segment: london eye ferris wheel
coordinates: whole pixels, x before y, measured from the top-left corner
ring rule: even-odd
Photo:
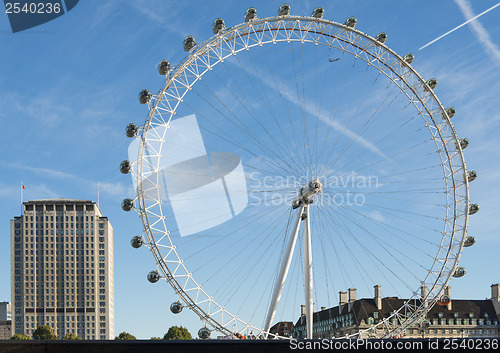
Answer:
[[[452,277],[462,277],[466,272],[458,264],[463,248],[474,244],[474,238],[466,235],[468,216],[478,211],[478,205],[469,203],[468,183],[476,178],[476,172],[466,170],[463,151],[470,142],[458,136],[450,120],[457,110],[444,107],[435,93],[437,79],[423,79],[413,67],[413,54],[399,55],[386,45],[387,35],[383,32],[373,37],[357,29],[354,16],[342,24],[323,18],[323,8],[316,8],[310,16],[292,16],[289,5],[283,4],[275,17],[258,18],[255,8],[248,9],[241,24],[228,28],[222,19],[214,20],[212,37],[199,45],[191,35],[183,41],[187,56],[175,67],[165,60],[157,67],[165,82],[155,95],[144,89],[138,99],[149,108],[144,125],[128,124],[125,134],[134,139],[129,149],[129,159],[120,164],[121,173],[131,173],[137,194],[121,203],[124,211],[136,210],[142,219],[144,234],[131,239],[133,248],[144,246],[151,251],[157,266],[146,276],[151,284],[165,279],[179,297],[170,310],[178,314],[188,307],[205,322],[198,335],[206,339],[214,329],[229,337],[280,338],[269,331],[274,322],[294,320],[301,305],[305,306],[305,337],[313,338],[313,311],[337,304],[335,293],[342,289],[357,287],[360,294],[368,297],[374,286],[408,299],[390,314],[353,337],[390,337],[402,334],[407,327],[423,322],[426,313],[434,305],[449,300],[443,292]]]

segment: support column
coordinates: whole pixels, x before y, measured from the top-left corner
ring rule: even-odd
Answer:
[[[304,213],[305,217],[304,240],[304,270],[305,292],[306,320],[306,330],[307,334],[306,339],[313,339],[313,279],[312,256],[312,247],[310,231],[310,224],[309,207],[305,205],[305,211]]]
[[[271,326],[282,292],[289,269],[290,265],[296,242],[297,237],[302,219],[302,216],[304,212],[304,205],[302,205],[299,210],[297,218],[283,259],[280,270],[273,292],[271,301],[265,323],[264,330],[268,332]]]

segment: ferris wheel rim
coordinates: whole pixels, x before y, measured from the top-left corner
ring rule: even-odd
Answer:
[[[207,52],[215,48],[214,42],[227,43],[230,34],[234,34],[244,29],[249,29],[260,24],[265,24],[289,21],[312,23],[318,23],[328,26],[332,26],[346,32],[354,33],[372,42],[383,49],[384,53],[389,53],[409,70],[412,74],[418,78],[422,86],[426,85],[426,82],[411,65],[404,63],[403,59],[395,52],[384,44],[379,42],[374,38],[360,31],[332,21],[305,16],[278,16],[259,19],[232,27],[220,34],[214,36],[199,46],[187,56],[185,60],[174,70],[168,75],[164,86],[159,93],[149,106],[150,112],[142,133],[139,153],[137,177],[139,212],[143,222],[145,234],[150,242],[151,250],[154,254],[158,269],[161,269],[166,279],[174,288],[178,295],[186,294],[166,263],[158,247],[150,227],[148,204],[144,199],[144,193],[142,181],[143,171],[143,153],[147,140],[148,130],[158,106],[165,94],[177,77],[187,69],[197,58],[201,57],[200,53]],[[453,237],[455,233],[456,220],[463,216],[463,230],[457,255],[451,267],[439,292],[442,292],[452,275],[453,271],[457,266],[463,247],[468,218],[468,182],[466,176],[466,168],[462,149],[458,147],[458,156],[462,166],[458,171],[462,170],[463,187],[466,191],[464,210],[462,215],[457,215],[456,206],[454,210]],[[457,135],[443,106],[434,92],[430,89],[428,93],[437,104],[439,110],[452,133],[455,144],[459,141]],[[187,304],[192,310],[200,309],[197,314],[208,319],[211,315],[207,314],[196,305],[187,300]],[[227,330],[225,325],[219,325],[209,322],[216,329],[231,335],[232,330]],[[181,264],[182,260],[175,250],[175,246],[169,236],[168,231],[165,224],[166,235],[172,245],[172,249]],[[447,144],[441,136],[449,164],[451,164],[450,152],[446,148]],[[456,171],[451,167],[452,178],[453,182],[459,178],[455,178]],[[434,115],[429,113],[429,117],[436,126]],[[263,331],[247,324],[246,328],[250,327],[258,332]],[[175,113],[175,109],[171,115],[170,114],[167,124]],[[436,294],[432,301],[436,301],[440,293]],[[379,63],[381,57],[375,57]],[[354,46],[352,42],[345,45]],[[234,320],[240,320],[234,315]],[[348,54],[355,55],[347,50]],[[429,271],[429,276],[434,264]],[[441,278],[440,272],[437,279]],[[240,48],[240,50],[251,48]],[[436,142],[434,135],[432,139]],[[302,32],[308,29],[301,29]],[[164,217],[161,213],[159,217]],[[223,42],[224,37],[227,41]],[[445,166],[443,161],[443,170]],[[414,322],[419,319],[415,318]]]

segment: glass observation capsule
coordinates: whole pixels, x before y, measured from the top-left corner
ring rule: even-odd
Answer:
[[[181,312],[183,308],[182,304],[179,302],[175,302],[170,305],[170,311],[175,314],[177,314]]]
[[[456,109],[454,107],[450,107],[446,109],[446,113],[450,119],[456,114]]]
[[[123,210],[128,212],[128,211],[132,210],[134,206],[133,201],[132,199],[128,198],[127,198],[123,200],[121,206]]]
[[[252,7],[248,9],[247,10],[245,13],[245,17],[244,15],[245,22],[248,22],[257,18],[257,10],[254,8]]]
[[[202,327],[198,332],[198,337],[201,339],[208,339],[210,337],[211,333],[209,329],[205,327]]]
[[[162,60],[158,65],[158,71],[160,75],[165,75],[169,72],[171,67],[169,61],[165,60]]]
[[[184,51],[190,51],[196,44],[195,40],[193,36],[189,35],[184,40],[183,45]]]
[[[143,89],[139,94],[139,102],[142,104],[146,104],[150,101],[152,96],[148,89]]]
[[[433,90],[434,89],[435,89],[438,83],[437,79],[433,78],[429,79],[426,83],[429,88]],[[426,89],[427,91],[427,86]]]
[[[355,27],[357,23],[357,19],[354,17],[350,17],[345,21],[344,25],[351,28],[355,28]]]
[[[151,283],[155,283],[159,281],[160,277],[159,273],[156,271],[150,271],[147,276],[147,280]]]
[[[315,18],[319,18],[319,19],[323,18],[324,14],[324,9],[322,7],[318,7],[314,9],[311,16]]]
[[[438,300],[437,304],[441,306],[445,306],[449,304],[450,304],[451,300],[450,296],[444,295]]]
[[[467,236],[464,242],[464,247],[469,247],[475,244],[476,241],[474,236]]]
[[[463,277],[466,273],[466,271],[464,267],[458,267],[455,271],[453,275],[453,277],[458,278]]]
[[[221,18],[216,18],[218,19],[214,20],[212,27],[213,31],[213,34],[216,34],[222,31],[225,27],[225,23],[223,19]]]
[[[290,15],[291,8],[289,4],[288,3],[284,3],[286,4],[281,5],[278,11],[278,16],[286,16]]]
[[[120,172],[124,174],[126,174],[130,173],[132,169],[132,165],[131,164],[128,160],[125,160],[120,163]]]
[[[467,138],[464,138],[460,139],[459,143],[462,150],[468,147],[469,145],[469,140]],[[458,146],[457,147],[458,149]]]
[[[470,171],[467,173],[467,177],[469,183],[470,182],[474,181],[477,177],[477,172],[473,170],[474,171]]]
[[[387,34],[383,32],[381,33],[380,33],[376,36],[376,40],[381,43],[385,43],[387,39]]]
[[[414,58],[414,54],[410,53],[406,54],[403,58],[403,59],[406,63],[411,64],[413,63],[415,56]]]
[[[131,123],[127,125],[125,130],[126,134],[126,136],[130,138],[135,137],[137,136],[139,129],[134,123]]]
[[[478,204],[471,204],[469,208],[469,215],[472,215],[478,212],[479,211],[479,207]]]
[[[130,243],[133,248],[140,248],[144,243],[142,236],[135,236],[131,239]]]

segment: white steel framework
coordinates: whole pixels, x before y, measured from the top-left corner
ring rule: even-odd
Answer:
[[[423,320],[423,316],[439,299],[455,270],[461,255],[467,230],[469,202],[467,173],[463,153],[456,133],[444,108],[433,91],[411,65],[391,49],[370,36],[358,30],[329,20],[303,16],[280,16],[253,20],[224,30],[203,43],[196,46],[180,64],[167,74],[165,83],[148,104],[149,114],[139,137],[140,147],[137,163],[133,165],[133,174],[137,181],[137,195],[135,207],[142,219],[146,241],[156,261],[158,272],[172,286],[182,302],[204,320],[208,326],[226,335],[247,334],[251,331],[259,337],[268,336],[275,309],[271,307],[264,328],[241,320],[236,313],[230,313],[205,291],[185,266],[170,236],[169,228],[161,207],[161,190],[159,176],[162,144],[165,136],[158,134],[156,127],[167,126],[186,95],[199,80],[227,58],[254,48],[281,42],[310,43],[340,50],[361,60],[384,76],[405,95],[424,121],[440,157],[446,191],[446,214],[440,247],[426,276],[420,283],[428,288],[427,298],[420,298],[420,291],[416,287],[412,297],[389,318],[378,323],[370,330],[359,335],[366,337],[373,335],[390,337],[398,335],[407,327]],[[293,252],[301,216],[306,216],[304,270],[307,283],[312,283],[311,237],[308,205],[301,205],[293,232],[294,236],[290,239],[279,277],[282,281],[276,282],[272,302],[278,302],[289,265],[288,259]],[[308,332],[312,330],[312,285],[306,285],[306,304]]]

